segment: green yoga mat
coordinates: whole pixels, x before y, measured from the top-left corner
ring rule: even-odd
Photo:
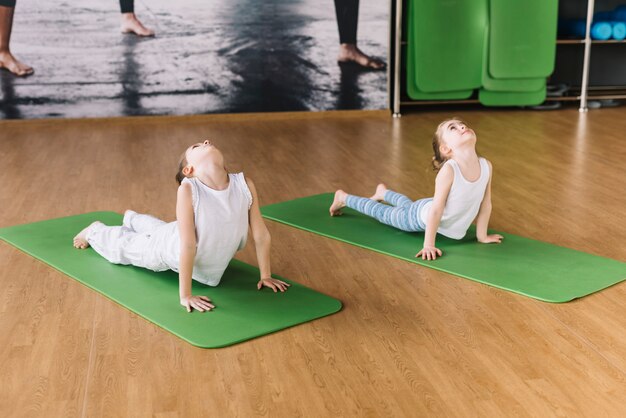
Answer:
[[[455,100],[468,99],[473,94],[473,90],[450,91],[430,93],[424,92],[420,90],[416,83],[416,75],[415,48],[413,47],[415,43],[414,32],[414,26],[410,24],[408,27],[408,42],[406,50],[407,62],[406,83],[407,95],[414,100]],[[411,14],[412,7],[412,2],[409,2],[409,17]]]
[[[301,285],[281,278],[292,285],[286,293],[274,293],[271,289],[256,290],[259,274],[258,269],[234,259],[225,273],[219,286],[211,287],[193,282],[193,294],[206,295],[217,305],[214,311],[202,313],[196,312],[188,313],[178,302],[178,275],[171,271],[158,273],[130,266],[112,265],[91,249],[79,250],[72,247],[72,238],[76,233],[95,220],[100,220],[109,225],[121,225],[122,215],[110,212],[96,212],[0,229],[0,238],[36,258],[48,264],[192,344],[204,348],[215,348],[227,346],[289,327],[334,313],[341,309],[341,302]]]
[[[491,77],[488,70],[489,66],[489,48],[486,47],[483,56],[482,79],[482,86],[485,90],[499,92],[537,92],[546,87],[546,77],[536,78],[524,78],[498,79]],[[486,46],[489,42],[489,30],[487,30],[485,36]]]
[[[538,92],[545,88],[546,82],[546,78],[534,79],[498,79],[490,78],[484,73],[483,84],[484,89],[496,92],[513,92],[517,93]]]
[[[444,251],[444,256],[433,261],[424,261],[413,257],[423,246],[423,233],[407,233],[382,224],[371,218],[344,207],[342,216],[329,217],[328,209],[333,199],[333,194],[321,194],[263,207],[262,212],[266,218],[335,239],[492,286],[548,302],[566,302],[603,289],[626,279],[626,263],[589,254],[510,234],[502,233],[505,238],[502,244],[480,244],[475,241],[475,232],[471,229],[463,240],[453,240],[437,236],[437,247]]]
[[[540,91],[532,92],[509,92],[491,91],[484,89],[480,89],[478,97],[481,104],[488,106],[528,106],[539,105],[545,101],[547,93],[545,84]]]
[[[416,74],[415,82],[420,91],[428,93],[469,90],[481,87],[483,49],[485,48],[484,35],[487,25],[487,0],[449,0],[443,1],[421,0],[410,0],[408,26],[413,29],[412,36],[409,40],[409,48],[413,48],[415,55]]]
[[[534,78],[547,77],[553,72],[555,60],[556,44],[558,0],[489,0],[490,37],[489,44],[489,72],[491,77],[498,79],[523,78]]]

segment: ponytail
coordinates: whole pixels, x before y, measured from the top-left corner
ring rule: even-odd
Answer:
[[[433,152],[434,154],[431,161],[434,171],[438,172],[447,160],[447,159],[442,156],[440,150],[440,139],[438,133],[436,132],[433,138],[432,144],[433,148]]]

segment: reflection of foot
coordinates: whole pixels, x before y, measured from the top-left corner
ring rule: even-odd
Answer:
[[[85,249],[89,247],[89,244],[86,238],[86,235],[89,229],[94,225],[100,223],[99,221],[96,221],[91,224],[78,233],[73,239],[73,246],[78,249]]]
[[[122,15],[121,32],[125,34],[129,33],[133,33],[139,36],[144,37],[150,37],[155,35],[155,32],[152,30],[147,28],[139,21],[134,13],[123,13]]]
[[[335,194],[333,202],[329,210],[330,214],[330,216],[336,216],[341,215],[341,208],[345,207],[345,200],[347,196],[347,193],[341,190],[337,190]]]
[[[384,197],[387,190],[386,185],[382,183],[379,183],[377,187],[374,195],[369,198],[373,200],[380,202],[384,200]]]
[[[17,76],[27,76],[33,74],[34,72],[33,68],[19,61],[8,51],[4,52],[0,52],[0,68],[3,68],[16,75]]]
[[[365,54],[354,44],[341,44],[337,59],[339,63],[354,63],[368,69],[380,70],[385,68],[385,63],[377,59],[371,57]]]

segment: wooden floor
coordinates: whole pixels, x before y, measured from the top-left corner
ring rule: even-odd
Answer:
[[[0,416],[183,417],[216,416],[325,417],[509,416],[626,417],[626,282],[565,305],[544,303],[268,221],[273,238],[273,272],[342,300],[345,308],[337,314],[224,349],[206,350],[194,347],[55,270],[4,243],[0,243]],[[174,218],[176,184],[174,178],[177,160],[185,145],[209,137],[223,149],[231,171],[243,170],[256,182],[262,205],[341,188],[367,196],[381,180],[415,198],[432,194],[434,173],[429,169],[432,131],[450,113],[414,113],[393,121],[386,112],[331,113],[0,122],[0,227],[99,210],[121,211],[131,208],[167,219]],[[480,153],[491,160],[494,167],[492,228],[616,259],[626,261],[626,108],[614,108],[579,114],[574,108],[556,111],[466,111],[457,113],[477,131]],[[237,257],[256,264],[251,245]]]

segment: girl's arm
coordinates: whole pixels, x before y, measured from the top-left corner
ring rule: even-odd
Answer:
[[[491,198],[491,184],[492,172],[493,172],[491,163],[487,160],[490,170],[490,176],[482,202],[476,220],[476,232],[477,240],[482,243],[499,243],[503,240],[503,235],[496,234],[488,235],[488,225],[492,209]]]
[[[448,165],[444,165],[439,172],[436,178],[435,185],[435,191],[432,204],[427,219],[423,249],[416,254],[416,258],[421,256],[423,260],[435,260],[437,256],[442,256],[442,251],[435,247],[435,243],[436,235],[446,203],[454,178],[454,170]]]
[[[271,278],[270,257],[271,237],[262,217],[260,210],[259,201],[255,186],[250,178],[246,178],[247,184],[251,192],[253,200],[249,213],[249,222],[256,249],[257,259],[260,271],[260,280],[256,286],[259,290],[264,286],[271,288],[275,292],[279,291],[284,292],[290,285],[280,280]]]
[[[206,296],[193,296],[191,293],[191,285],[193,268],[196,251],[196,239],[194,215],[192,201],[192,197],[191,184],[184,183],[178,188],[176,208],[176,214],[180,237],[179,281],[179,293],[181,305],[185,306],[189,313],[195,308],[202,313],[206,310],[210,310],[215,307]]]

